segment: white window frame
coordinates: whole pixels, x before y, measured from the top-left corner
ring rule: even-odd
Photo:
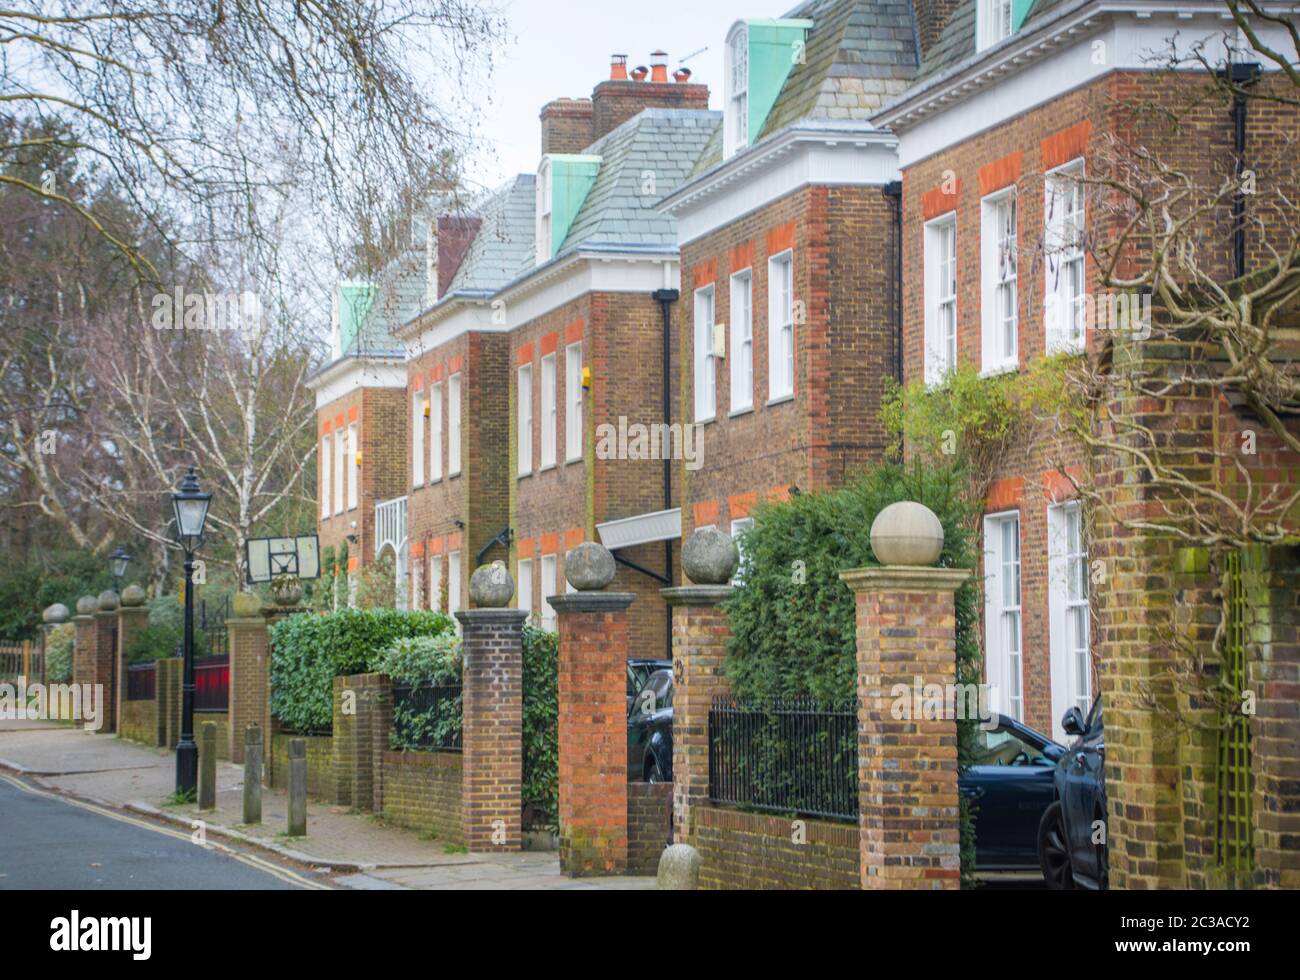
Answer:
[[[447,422],[448,434],[448,475],[452,479],[461,473],[462,465],[461,432],[462,400],[462,377],[459,372],[450,376],[448,380],[448,418]]]
[[[956,291],[957,265],[956,212],[949,212],[926,223],[924,227],[924,278],[925,306],[924,323],[925,357],[924,376],[927,384],[940,384],[956,367],[957,348]]]
[[[532,420],[532,363],[520,366],[517,370],[517,455],[518,475],[522,477],[533,473]]]
[[[768,330],[768,361],[769,403],[792,398],[794,394],[795,367],[794,280],[794,254],[791,248],[768,258],[768,294],[769,301]]]
[[[1021,515],[1017,510],[986,516],[984,520],[986,589],[985,596],[985,649],[987,681],[991,688],[990,703],[992,710],[1024,721],[1023,594]]]
[[[542,469],[550,469],[556,466],[558,427],[557,385],[557,357],[554,352],[541,358],[541,454],[540,465]]]
[[[429,557],[429,609],[441,612],[441,591],[443,568],[443,556],[440,554]]]
[[[460,609],[461,573],[461,551],[450,551],[447,558],[448,592],[448,603],[447,614],[453,616]],[[457,620],[457,632],[460,628],[459,621]]]
[[[551,242],[553,222],[552,187],[552,166],[549,158],[544,157],[539,167],[537,181],[536,264],[540,266],[551,258]]]
[[[518,586],[517,591],[517,608],[528,613],[530,620],[532,615],[533,583],[533,559],[519,559],[517,565]]]
[[[1092,666],[1090,640],[1089,569],[1082,508],[1077,501],[1048,506],[1048,571],[1050,662],[1053,737],[1062,742],[1067,737],[1059,722],[1068,708],[1077,706],[1086,715],[1092,700]]]
[[[356,457],[359,451],[359,426],[355,422],[349,424],[347,431],[348,455],[346,462],[347,504],[348,510],[356,510],[359,506],[359,468]]]
[[[981,51],[1010,36],[1014,31],[1014,0],[978,0],[977,9],[977,51]]]
[[[347,455],[347,438],[345,429],[340,428],[335,431],[334,460],[334,515],[342,515],[345,511],[345,467]]]
[[[750,142],[748,110],[749,60],[748,27],[740,23],[728,38],[725,57],[726,101],[726,116],[724,130],[724,158],[729,158],[747,147]]]
[[[1086,227],[1086,198],[1081,180],[1085,175],[1084,159],[1078,158],[1048,172],[1045,182],[1044,213],[1045,270],[1044,293],[1044,326],[1048,353],[1083,351],[1086,345],[1088,289],[1086,277],[1086,256],[1080,241]]]
[[[542,628],[548,631],[555,632],[557,624],[555,611],[548,600],[549,596],[559,594],[557,590],[558,582],[558,554],[542,555],[540,560],[541,618]]]
[[[730,408],[732,415],[751,410],[754,404],[753,347],[753,272],[751,267],[732,275],[730,283],[731,333],[730,356]]]
[[[430,390],[430,483],[437,483],[443,479],[443,385],[439,383],[432,386]]]
[[[713,349],[716,314],[716,296],[715,283],[695,290],[694,299],[694,422],[699,423],[713,421],[716,417],[716,367]]]
[[[425,484],[425,436],[424,432],[427,398],[424,391],[418,391],[412,401],[411,417],[412,447],[411,453],[412,465],[412,488],[418,488]]]
[[[321,501],[320,517],[327,520],[331,515],[331,496],[330,492],[332,481],[332,435],[327,433],[321,436],[320,465],[320,478],[319,485]]]
[[[577,462],[583,458],[583,407],[584,393],[582,381],[582,344],[579,342],[566,346],[565,382],[566,386],[566,413],[565,430],[566,462]]]
[[[1018,340],[1018,223],[1019,213],[1017,196],[1014,188],[1007,188],[986,197],[981,201],[981,316],[982,331],[981,354],[982,372],[989,374],[1016,369],[1019,363]]]

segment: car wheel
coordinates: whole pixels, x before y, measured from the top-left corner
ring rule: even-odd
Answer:
[[[1037,847],[1041,869],[1048,887],[1054,890],[1065,890],[1074,888],[1070,856],[1061,803],[1057,801],[1051,804],[1044,813],[1039,825]]]
[[[663,773],[660,767],[658,760],[652,758],[647,764],[645,768],[645,777],[644,781],[650,783],[661,783],[666,781]]]

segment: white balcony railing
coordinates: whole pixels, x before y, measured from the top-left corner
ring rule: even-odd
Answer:
[[[408,605],[407,596],[408,544],[407,539],[408,497],[375,503],[375,559],[379,558],[386,547],[391,547],[395,555],[395,587],[396,605],[398,609],[406,609]]]

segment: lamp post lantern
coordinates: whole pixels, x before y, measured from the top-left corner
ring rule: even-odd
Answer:
[[[111,574],[114,580],[115,590],[120,592],[121,581],[125,574],[128,566],[133,557],[120,546],[108,558]]]
[[[198,752],[193,736],[194,683],[193,606],[193,580],[194,552],[202,544],[204,527],[212,494],[201,492],[195,467],[190,466],[179,488],[171,497],[176,527],[176,539],[184,551],[185,596],[183,646],[182,720],[176,760],[176,790],[178,794],[195,792],[197,786]]]

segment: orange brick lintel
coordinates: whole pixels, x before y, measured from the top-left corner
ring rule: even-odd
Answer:
[[[1025,480],[1021,476],[997,481],[990,486],[986,507],[987,512],[994,512],[1018,508],[1023,501]]]

